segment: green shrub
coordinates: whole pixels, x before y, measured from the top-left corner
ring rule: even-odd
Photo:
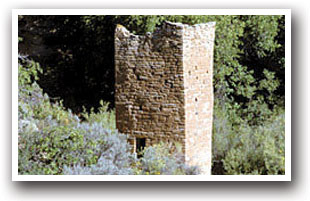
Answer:
[[[115,111],[114,110],[110,110],[108,113],[109,104],[108,103],[104,103],[101,99],[100,103],[100,107],[98,108],[96,112],[94,112],[94,108],[92,108],[91,107],[90,112],[87,112],[85,108],[83,113],[81,113],[81,114],[84,119],[88,122],[96,122],[102,124],[103,127],[112,130],[116,130],[115,113]]]
[[[160,143],[146,148],[142,151],[143,158],[142,156],[135,164],[135,174],[150,175],[192,175],[199,174],[199,169],[196,167],[191,167],[184,164],[184,159],[183,154],[181,150],[181,146],[176,143],[175,145],[164,143]]]
[[[225,109],[216,108],[213,126],[213,167],[213,174],[269,174],[273,175],[278,174],[285,174],[285,118],[284,111],[281,110],[274,114],[270,118],[259,125],[251,125],[239,117],[234,110],[228,111]]]
[[[78,153],[79,161],[68,165],[66,164],[64,168],[64,174],[75,174],[108,175],[128,175],[133,173],[131,166],[135,159],[133,154],[130,151],[130,147],[127,141],[127,136],[119,134],[114,131],[107,132],[107,129],[103,128],[101,124],[96,122],[94,123],[84,123],[79,125],[77,129],[81,131],[85,131],[84,136],[86,146],[79,150]],[[88,159],[94,157],[93,161],[88,162]]]

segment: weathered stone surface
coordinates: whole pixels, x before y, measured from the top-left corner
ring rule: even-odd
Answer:
[[[211,174],[211,154],[213,95],[212,77],[213,71],[213,52],[215,23],[206,23],[192,26],[167,22],[153,33],[149,33],[144,36],[139,36],[132,34],[122,26],[117,26],[115,33],[115,100],[117,128],[123,133],[129,135],[129,141],[136,150],[136,138],[144,138],[147,146],[163,141],[170,142],[175,141],[180,143],[184,152],[184,160],[187,164],[199,166],[203,174]]]

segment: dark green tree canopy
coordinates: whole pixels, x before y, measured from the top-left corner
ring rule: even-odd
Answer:
[[[64,105],[76,112],[80,111],[83,105],[87,108],[99,106],[99,99],[110,103],[110,107],[113,108],[114,102],[114,32],[116,24],[122,24],[132,32],[136,34],[143,34],[147,32],[151,32],[164,21],[180,22],[190,24],[202,23],[216,21],[216,36],[214,54],[214,86],[215,98],[218,104],[239,111],[239,115],[247,119],[257,117],[255,121],[265,118],[276,107],[284,107],[284,50],[285,46],[284,39],[284,16],[262,16],[234,15],[200,16],[196,15],[160,16],[151,15],[145,16],[139,15],[123,16],[19,16],[19,36],[24,40],[20,43],[19,51],[30,56],[42,65],[44,73],[40,75],[40,84],[51,97],[64,100]]]

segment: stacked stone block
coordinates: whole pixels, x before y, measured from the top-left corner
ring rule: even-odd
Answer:
[[[185,162],[190,165],[199,166],[203,174],[210,174],[211,162],[211,141],[213,97],[212,74],[213,51],[215,23],[208,23],[191,26],[178,23],[166,22],[154,32],[141,36],[130,33],[125,27],[118,25],[115,31],[115,73],[116,79],[115,90],[116,123],[119,131],[129,136],[129,140],[135,151],[137,143],[142,139],[146,146],[156,144],[161,141],[168,142],[177,142],[181,144],[183,149]]]

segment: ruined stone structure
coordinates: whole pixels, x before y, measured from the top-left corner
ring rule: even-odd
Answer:
[[[122,133],[127,134],[134,150],[163,141],[168,142],[179,142],[182,146],[184,154],[184,159],[187,164],[198,166],[204,174],[211,174],[211,153],[213,94],[212,78],[213,66],[213,54],[215,23],[198,24],[193,26],[176,23],[166,22],[153,33],[148,33],[142,36],[132,34],[122,26],[118,25],[115,32],[115,74],[116,78],[115,93],[116,120],[118,130]]]

